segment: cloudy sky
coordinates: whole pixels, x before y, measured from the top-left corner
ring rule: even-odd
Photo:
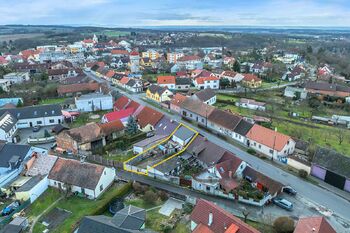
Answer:
[[[350,0],[344,0],[231,0],[118,0],[0,0],[0,24],[38,24],[85,25],[126,27],[182,25],[210,26],[215,25],[272,26],[323,26],[350,27]]]

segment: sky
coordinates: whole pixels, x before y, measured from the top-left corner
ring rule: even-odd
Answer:
[[[0,0],[0,25],[9,24],[56,25],[81,25],[123,27],[162,26],[178,26],[182,25],[193,26],[301,26],[317,27],[321,26],[328,27],[350,27],[350,0],[229,0],[113,0]]]

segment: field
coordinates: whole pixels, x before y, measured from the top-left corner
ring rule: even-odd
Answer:
[[[44,34],[42,33],[29,33],[27,34],[14,34],[4,35],[0,35],[0,43],[5,42],[3,41],[9,42],[11,40],[13,41],[19,39],[28,39],[44,36]]]
[[[49,104],[60,104],[64,102],[67,98],[53,98],[49,99],[44,99],[39,102],[40,105]]]
[[[322,106],[316,110],[311,108],[306,101],[296,104],[291,101],[283,98],[281,92],[277,90],[270,90],[256,93],[248,93],[247,97],[242,94],[237,95],[219,94],[218,93],[216,107],[223,109],[228,109],[243,116],[253,117],[254,115],[272,118],[272,123],[271,128],[296,138],[324,147],[333,149],[347,156],[350,156],[350,130],[314,123],[310,120],[312,115],[325,116],[330,116],[334,114],[342,115],[346,115],[350,114],[341,109],[333,109]],[[265,112],[257,111],[235,106],[234,102],[241,98],[241,97],[249,98],[267,103],[267,111]],[[290,114],[292,112],[299,114],[299,117],[291,117]],[[341,144],[339,142],[339,137],[343,137],[343,140]]]
[[[94,34],[98,35],[97,36],[101,35],[105,35],[109,37],[113,37],[126,36],[130,35],[130,32],[122,31],[106,30],[97,32],[91,33],[89,33],[89,35]]]

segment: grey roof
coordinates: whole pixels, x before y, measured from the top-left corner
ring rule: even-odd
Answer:
[[[80,96],[75,99],[79,100],[83,100],[83,99],[87,100],[97,98],[104,98],[113,97],[109,94],[106,95],[102,93],[88,93],[90,94],[85,94]]]
[[[23,161],[26,156],[28,153],[31,147],[32,146],[26,145],[20,145],[9,143],[7,144],[1,144],[0,147],[0,167],[9,167],[9,162],[14,159],[13,158],[17,157]]]
[[[234,132],[239,134],[243,136],[245,136],[253,126],[254,125],[244,120],[241,120],[238,124],[234,130]]]
[[[164,116],[155,126],[155,131],[157,135],[170,135],[176,128],[179,124],[178,122],[168,118],[169,117]]]
[[[148,88],[151,93],[158,93],[160,95],[164,93],[164,92],[168,89],[157,85],[153,85],[153,84],[148,87]]]
[[[43,105],[33,106],[18,108],[0,109],[0,115],[5,114],[3,113],[8,112],[11,114],[16,118],[19,120],[22,119],[37,118],[41,117],[60,116],[62,115],[62,110],[61,106],[57,104],[52,104],[54,105]]]
[[[113,224],[110,217],[102,215],[97,215],[99,216],[85,216],[81,222],[78,230],[77,233],[97,233],[95,232],[102,233],[136,233],[142,232],[137,230],[138,231],[132,230],[119,228],[119,227]]]
[[[0,120],[0,128],[6,132],[8,132],[16,125],[17,121],[17,120],[13,115],[8,112],[5,112],[5,113],[1,115]]]
[[[177,77],[175,80],[176,85],[190,85],[192,84],[192,80],[189,78],[181,78]]]
[[[195,132],[191,131],[191,130],[184,126],[182,126],[178,128],[174,134],[174,136],[178,137],[179,138],[184,141],[191,138],[195,135]]]
[[[0,232],[1,233],[21,233],[23,229],[23,227],[21,226],[9,224],[7,224]]]
[[[40,176],[35,176],[37,177],[33,177],[18,189],[17,188],[16,192],[25,192],[30,190],[36,186],[42,179]]]
[[[155,167],[155,169],[165,174],[167,174],[174,170],[176,168],[181,164],[181,158],[180,156],[176,156],[169,160],[164,163],[161,164]]]
[[[143,209],[130,205],[123,208],[123,209],[119,211],[113,216],[112,221],[115,225],[122,228],[134,230],[138,230],[142,227],[145,222],[146,216],[146,211]]]
[[[205,102],[214,97],[215,96],[216,96],[215,92],[212,89],[208,88],[206,89],[205,89],[194,94],[198,99],[204,102]]]
[[[146,147],[150,146],[159,141],[166,138],[168,136],[166,135],[154,135],[154,136],[147,138],[134,144],[134,146],[141,147]]]
[[[343,176],[347,178],[350,178],[350,158],[343,155],[333,150],[328,149],[324,148],[318,148],[314,156],[312,163],[316,165],[318,165],[328,170]]]

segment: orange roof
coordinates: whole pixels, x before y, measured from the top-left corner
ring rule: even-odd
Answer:
[[[128,54],[128,51],[127,50],[113,49],[111,52],[111,54],[115,54],[126,55]]]
[[[123,77],[120,81],[121,84],[124,84],[128,83],[129,79],[128,77]]]
[[[95,42],[91,39],[85,39],[84,38],[83,43],[93,43]]]
[[[158,76],[157,81],[158,84],[175,84],[175,76]]]
[[[118,119],[107,123],[101,124],[99,124],[99,126],[104,134],[107,135],[109,135],[113,133],[114,132],[118,132],[123,130],[124,128],[124,126],[122,122]]]
[[[233,224],[231,224],[229,228],[224,232],[227,233],[237,233],[239,229],[239,227],[237,225]]]
[[[318,217],[308,217],[299,219],[295,228],[294,233],[306,233],[310,232],[317,233],[337,233],[327,221],[324,217],[320,217],[316,216]]]
[[[112,78],[114,76],[115,72],[113,70],[109,70],[106,74],[105,76],[109,78]]]
[[[176,93],[172,100],[171,99],[171,104],[175,105],[176,106],[180,106],[187,98],[187,97],[179,93]]]
[[[130,54],[130,56],[139,56],[139,53],[136,51],[132,51]]]
[[[215,81],[220,79],[214,76],[209,76],[211,77],[200,77],[196,79],[197,84],[204,84],[205,81]]]
[[[150,124],[153,126],[155,126],[162,118],[164,116],[163,113],[161,113],[149,107],[145,106],[138,114],[136,117],[141,128],[143,128]]]
[[[288,136],[273,130],[264,127],[256,124],[253,124],[255,125],[251,128],[247,134],[247,137],[252,140],[262,144],[269,147],[269,148],[273,148],[278,151],[281,151],[291,138]]]
[[[250,82],[252,81],[257,82],[262,80],[255,75],[253,74],[243,74],[244,78],[244,80]]]

